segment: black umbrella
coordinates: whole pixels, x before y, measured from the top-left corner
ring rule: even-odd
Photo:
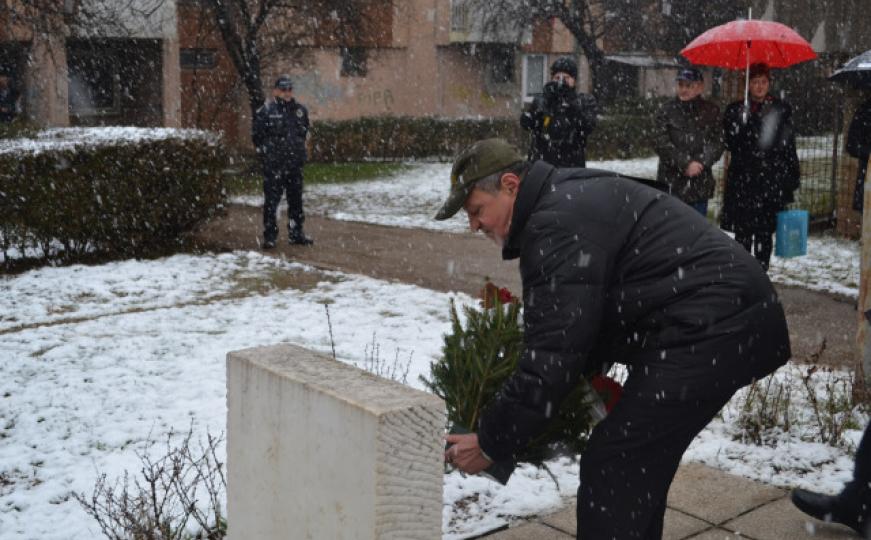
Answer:
[[[840,83],[846,83],[858,87],[871,87],[871,49],[851,59],[839,69],[834,72],[829,78],[829,80]]]

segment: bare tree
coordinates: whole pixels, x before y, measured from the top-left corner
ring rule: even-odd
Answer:
[[[574,37],[580,49],[589,61],[594,87],[606,60],[606,51],[632,51],[661,52],[674,55],[690,40],[706,28],[732,19],[742,12],[747,0],[712,0],[708,2],[693,0],[466,0],[471,13],[480,18],[490,32],[505,32],[508,28],[531,30],[535,25],[554,19],[559,20]]]
[[[169,0],[13,0],[0,3],[0,39],[9,39],[25,35],[44,37],[64,37],[72,35],[79,37],[122,37],[131,35],[143,28],[160,28],[171,19],[174,6]]]
[[[300,63],[310,49],[318,47],[357,45],[371,21],[367,16],[376,4],[389,7],[391,2],[368,0],[204,0],[205,4],[210,8],[224,45],[247,92],[252,114],[261,106],[266,97],[263,87],[263,69],[278,58],[287,63]]]

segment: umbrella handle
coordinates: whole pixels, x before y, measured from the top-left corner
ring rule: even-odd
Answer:
[[[746,64],[745,73],[745,85],[744,108],[742,115],[743,123],[746,124],[748,119],[750,105],[749,104],[749,78],[750,56],[750,50],[752,45],[752,41],[748,40],[747,43]]]
[[[749,103],[749,78],[750,56],[750,50],[752,45],[752,41],[748,39],[747,44],[746,60],[745,73],[745,85],[744,108],[742,115],[743,123],[746,124],[748,119],[750,106]],[[752,7],[749,7],[748,12],[748,21],[752,19]]]

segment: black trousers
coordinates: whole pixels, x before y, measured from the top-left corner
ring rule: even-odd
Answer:
[[[855,462],[853,480],[847,483],[839,497],[845,509],[856,513],[862,522],[871,520],[871,423],[866,427],[855,456]]]
[[[621,399],[607,417],[594,428],[586,450],[581,457],[577,512],[577,537],[584,540],[625,539],[661,540],[667,494],[683,454],[696,435],[710,422],[730,398],[731,394],[686,400],[675,394],[648,392],[655,386],[642,379],[644,375],[631,372]]]
[[[302,168],[295,167],[287,170],[271,171],[264,176],[264,196],[263,215],[264,241],[277,241],[278,229],[276,218],[277,211],[283,195],[286,193],[288,208],[288,235],[292,236],[301,234],[304,221],[304,216],[302,200],[303,182]]]
[[[735,240],[739,243],[750,253],[752,253],[766,271],[768,270],[773,249],[773,232],[748,229],[736,226],[735,235]]]

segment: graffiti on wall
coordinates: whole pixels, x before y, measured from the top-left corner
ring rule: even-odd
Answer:
[[[384,89],[382,90],[373,90],[357,94],[357,101],[358,105],[379,109],[383,108],[388,111],[391,111],[394,103],[394,98],[391,89]]]
[[[392,89],[368,89],[362,92],[355,92],[353,87],[347,89],[344,85],[323,80],[318,72],[293,75],[294,85],[297,93],[305,98],[312,99],[316,105],[322,106],[339,105],[343,103],[352,104],[370,109],[380,109],[388,112],[392,111],[395,104],[395,98]]]

